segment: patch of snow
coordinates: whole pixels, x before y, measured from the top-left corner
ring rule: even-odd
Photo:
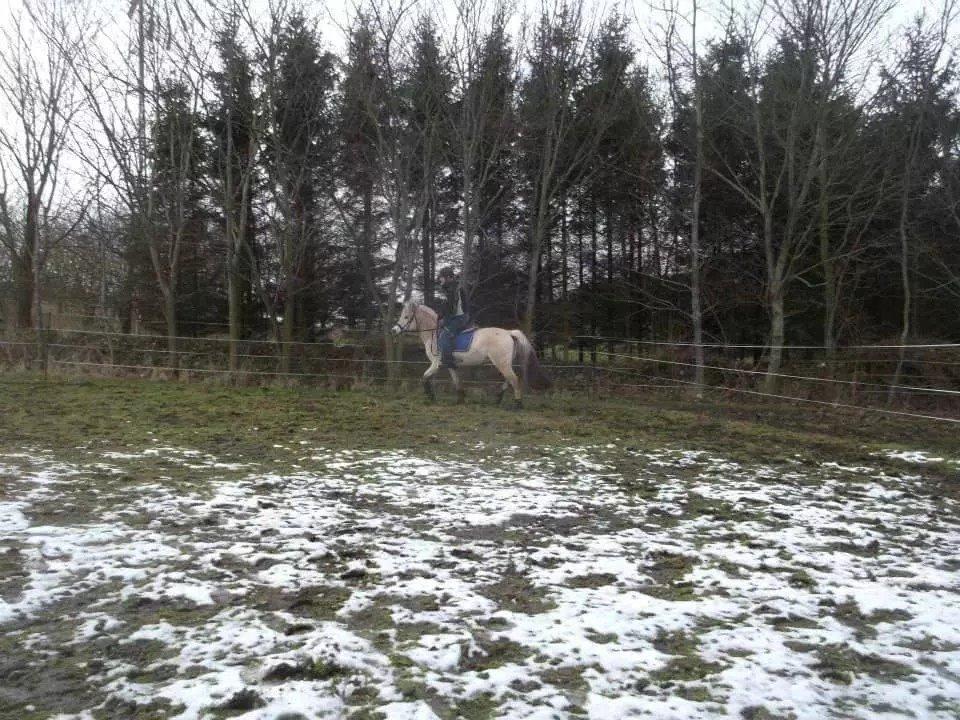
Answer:
[[[432,706],[405,693],[413,684],[449,709],[484,696],[507,718],[680,718],[739,717],[755,706],[781,716],[873,718],[888,712],[951,719],[960,697],[960,576],[950,559],[960,555],[960,505],[949,497],[930,497],[921,477],[879,475],[869,467],[836,464],[769,466],[738,463],[697,451],[619,449],[620,447],[561,448],[542,458],[518,460],[503,448],[477,461],[438,460],[401,452],[311,450],[295,469],[266,473],[189,450],[156,446],[139,453],[103,455],[111,464],[68,465],[41,451],[1,457],[14,480],[0,508],[0,528],[22,555],[24,582],[0,601],[0,634],[10,622],[64,623],[77,653],[106,637],[123,649],[147,640],[164,648],[155,661],[137,669],[121,653],[87,678],[96,695],[145,704],[162,698],[181,708],[180,719],[204,718],[240,691],[255,691],[264,705],[244,713],[243,718],[273,718],[284,713],[343,718],[358,697],[391,720],[435,720]],[[136,469],[145,456],[190,466],[206,481],[194,488],[173,487]],[[872,676],[866,667],[839,683],[820,667],[831,648],[887,663]],[[47,633],[13,630],[23,662],[41,662],[58,649]],[[611,459],[622,452],[634,455],[637,477],[621,477]],[[93,598],[82,610],[61,600]],[[92,707],[65,719],[91,717]]]

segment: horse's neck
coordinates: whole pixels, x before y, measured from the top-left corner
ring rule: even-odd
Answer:
[[[420,329],[420,335],[425,344],[430,343],[433,335],[437,328],[438,322],[438,317],[435,312],[428,307],[422,305],[418,307],[418,326]]]

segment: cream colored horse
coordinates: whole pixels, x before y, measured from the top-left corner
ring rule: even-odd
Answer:
[[[497,401],[500,402],[509,386],[513,388],[515,404],[518,408],[522,400],[522,389],[520,381],[513,369],[513,363],[515,359],[519,362],[525,384],[535,389],[545,389],[551,383],[540,367],[533,347],[525,335],[519,330],[507,330],[499,328],[481,328],[475,331],[471,346],[467,352],[453,352],[457,367],[481,365],[488,361],[494,365],[505,379]],[[431,379],[441,369],[441,357],[437,341],[438,315],[431,308],[411,300],[405,303],[398,319],[392,330],[394,334],[413,332],[419,335],[431,364],[422,377],[425,392],[431,400],[436,399]],[[460,403],[464,398],[464,392],[456,369],[449,368]]]

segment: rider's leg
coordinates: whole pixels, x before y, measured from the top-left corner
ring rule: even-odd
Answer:
[[[453,353],[454,344],[456,336],[463,329],[463,316],[455,316],[444,320],[443,331],[441,337],[441,352],[443,365],[448,368],[456,368],[456,362]]]

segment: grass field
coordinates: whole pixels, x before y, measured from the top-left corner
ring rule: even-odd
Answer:
[[[428,406],[416,392],[332,392],[306,388],[248,388],[126,380],[42,380],[32,375],[5,375],[0,387],[0,718],[418,718],[800,718],[957,717],[960,709],[960,451],[953,430],[898,420],[771,406],[643,397],[583,399],[572,394],[533,398],[521,412],[503,411],[479,394],[461,408],[447,398]]]

